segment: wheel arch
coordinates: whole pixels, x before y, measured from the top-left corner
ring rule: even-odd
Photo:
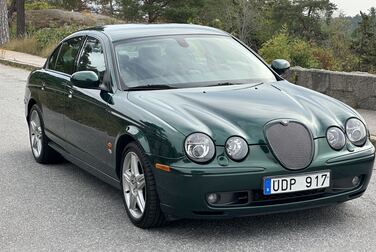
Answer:
[[[26,117],[28,123],[29,120],[30,112],[32,107],[36,104],[37,104],[36,100],[32,98],[30,98],[30,99],[27,106],[27,112]]]
[[[134,126],[128,126],[125,132],[119,134],[115,143],[116,167],[116,174],[120,179],[121,167],[121,163],[123,151],[124,149],[129,143],[134,142],[138,144],[143,150],[146,154],[150,154],[150,149],[149,142],[146,137],[144,133],[136,127]]]

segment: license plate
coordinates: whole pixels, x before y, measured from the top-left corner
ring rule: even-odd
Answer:
[[[280,194],[285,193],[304,191],[312,190],[317,189],[326,188],[330,186],[330,171],[324,171],[324,172],[305,174],[301,174],[293,176],[284,177],[282,176],[274,177],[270,177],[264,178],[264,195]]]

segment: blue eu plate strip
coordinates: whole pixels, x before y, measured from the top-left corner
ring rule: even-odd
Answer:
[[[266,178],[264,181],[264,195],[271,195],[271,178]]]

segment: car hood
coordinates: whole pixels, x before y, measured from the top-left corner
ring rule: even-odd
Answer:
[[[311,90],[297,86],[286,81],[280,81],[266,84],[256,84],[229,86],[165,90],[147,91],[134,91],[128,92],[128,99],[135,105],[153,115],[186,136],[194,132],[203,132],[211,136],[217,145],[223,145],[228,137],[235,135],[241,136],[246,139],[249,144],[265,144],[264,127],[268,122],[279,119],[287,119],[301,122],[310,130],[314,138],[324,137],[329,126],[343,126],[346,120],[351,117],[360,117],[354,110],[337,100]]]

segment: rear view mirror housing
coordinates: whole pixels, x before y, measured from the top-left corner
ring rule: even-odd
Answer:
[[[74,73],[71,77],[71,81],[73,85],[81,88],[88,89],[99,89],[100,81],[98,76],[95,72],[91,71],[81,71]]]
[[[282,59],[277,59],[272,62],[271,66],[274,71],[280,75],[284,74],[290,67],[290,63],[286,60]]]

